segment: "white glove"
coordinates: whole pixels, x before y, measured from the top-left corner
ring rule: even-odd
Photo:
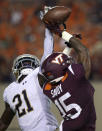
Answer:
[[[54,7],[48,6],[44,6],[44,11],[40,11],[40,19],[42,20],[44,16],[49,10],[53,8]]]

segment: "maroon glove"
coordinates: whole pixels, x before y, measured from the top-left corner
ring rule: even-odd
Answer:
[[[82,35],[80,34],[73,34],[73,36],[77,38],[82,39]]]

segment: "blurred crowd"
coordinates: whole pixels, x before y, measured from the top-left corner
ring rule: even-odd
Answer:
[[[98,80],[102,79],[102,34],[101,36],[102,30],[102,1],[100,0],[74,0],[76,1],[68,0],[17,0],[0,0],[0,82],[8,82],[12,81],[12,64],[15,57],[21,54],[26,53],[30,53],[35,55],[40,59],[43,53],[44,27],[45,29],[44,25],[40,19],[39,14],[40,10],[42,9],[43,5],[51,6],[60,5],[64,5],[71,8],[72,9],[72,13],[70,17],[67,21],[66,23],[68,32],[72,33],[73,34],[78,33],[82,34],[82,42],[89,48],[90,54],[92,61],[92,69],[90,77],[90,79],[94,80]],[[55,39],[55,49],[56,51],[61,50],[65,47],[62,40],[56,36]]]

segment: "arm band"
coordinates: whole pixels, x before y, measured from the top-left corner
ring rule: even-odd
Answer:
[[[69,42],[70,38],[74,37],[73,36],[67,32],[65,31],[62,32],[62,37],[65,41]]]
[[[71,52],[72,48],[66,47],[65,48],[63,51],[63,53],[69,56],[70,52]]]

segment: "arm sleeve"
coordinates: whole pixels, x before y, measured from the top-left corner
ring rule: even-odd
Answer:
[[[7,90],[5,88],[3,95],[3,100],[7,103],[8,103],[7,98]]]
[[[44,45],[44,51],[43,55],[41,59],[41,65],[45,59],[48,55],[52,54],[54,45],[53,42],[53,34],[50,32],[51,31],[46,28],[45,30],[45,34]]]
[[[8,98],[9,98],[8,95],[9,97],[9,92],[10,92],[7,87],[4,91],[3,95],[3,99],[5,103],[7,103],[10,107],[10,108],[14,113],[15,111],[15,110],[13,106],[12,107],[12,103],[11,105],[10,102]]]

